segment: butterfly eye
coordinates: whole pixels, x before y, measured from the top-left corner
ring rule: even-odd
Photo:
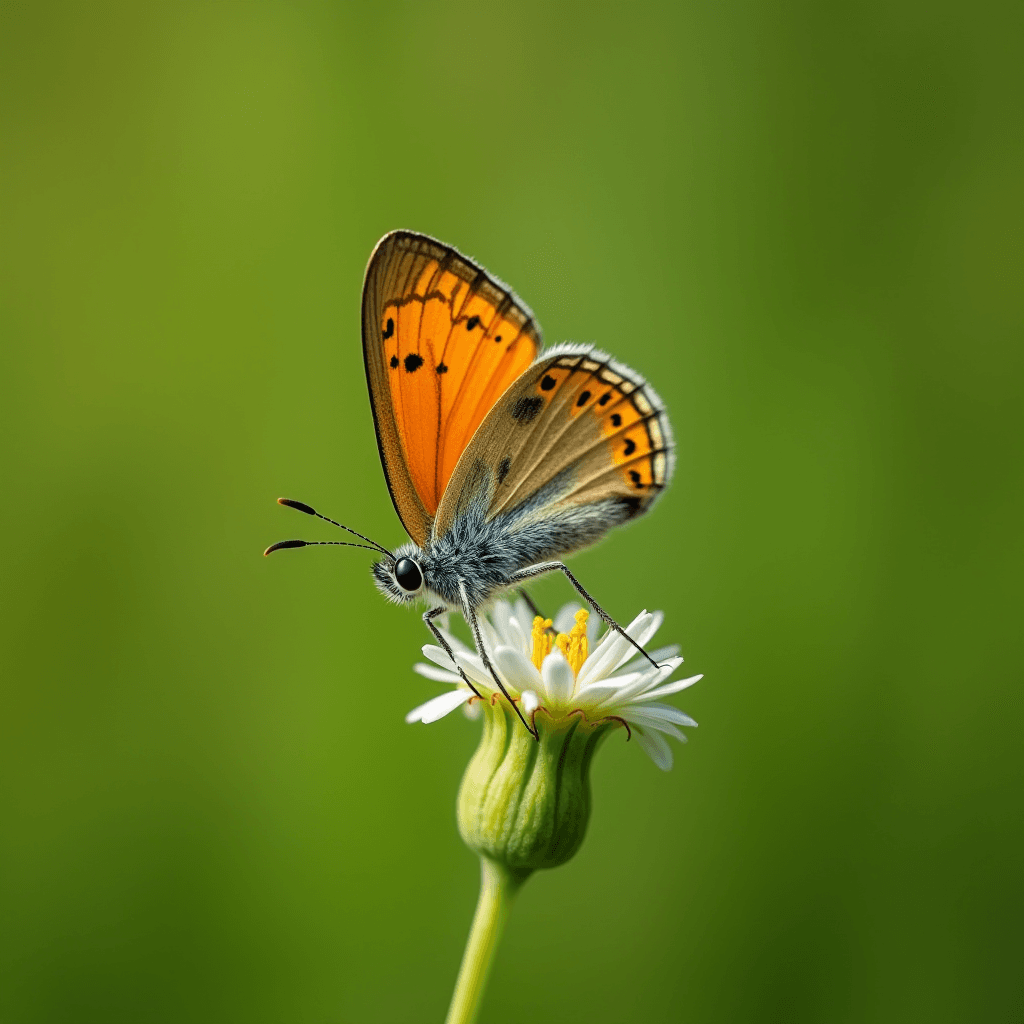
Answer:
[[[418,565],[412,560],[408,558],[401,558],[395,566],[394,574],[396,580],[401,588],[409,592],[413,592],[419,589],[422,583],[422,574]]]

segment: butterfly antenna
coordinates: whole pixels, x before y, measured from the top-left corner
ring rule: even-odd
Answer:
[[[375,549],[386,555],[394,561],[395,557],[393,553],[373,540],[342,524],[321,514],[309,505],[296,500],[285,498],[278,498],[278,504],[292,508],[330,523],[368,542]],[[351,546],[364,546],[352,544]],[[299,546],[294,544],[290,546]]]
[[[264,557],[275,551],[281,549],[323,545],[324,546],[347,546],[369,550],[376,551],[377,549],[368,545],[358,544],[350,542],[311,541],[296,539],[292,539],[275,543],[269,547],[264,552]]]

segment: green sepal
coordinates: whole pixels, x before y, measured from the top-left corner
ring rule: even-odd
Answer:
[[[493,702],[483,701],[483,735],[462,779],[457,808],[460,833],[468,847],[501,864],[517,875],[527,875],[535,869],[555,867],[571,859],[583,842],[591,808],[589,772],[592,758],[603,739],[618,723],[607,718],[591,723],[579,713],[554,719],[541,707],[532,718],[539,738],[529,734],[504,698]]]

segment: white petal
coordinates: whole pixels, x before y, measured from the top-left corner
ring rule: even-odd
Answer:
[[[532,631],[532,626],[535,614],[523,597],[518,597],[514,606],[514,614],[519,626],[525,637],[530,638]]]
[[[657,697],[666,696],[680,691],[690,686],[704,678],[702,673],[682,680],[677,680],[665,685],[641,694],[633,698],[634,701],[647,701]]]
[[[538,708],[540,703],[537,694],[531,690],[522,691],[521,697],[522,701],[522,709],[525,714],[529,715]]]
[[[439,631],[454,651],[460,650],[465,651],[472,650],[463,641],[448,629],[444,627],[439,627]]]
[[[582,667],[578,678],[581,686],[604,679],[635,650],[627,639],[616,632],[609,631],[594,653],[590,654]],[[624,631],[631,637],[637,639],[651,623],[655,617],[643,611]]]
[[[478,620],[485,647],[489,654],[493,652],[497,646],[504,643],[494,628],[485,616],[478,616]]]
[[[580,609],[580,605],[575,603],[570,603],[563,606],[558,610],[553,619],[553,623],[556,633],[563,633],[568,634],[575,624],[575,615]]]
[[[486,688],[493,689],[495,684],[490,674],[485,668],[481,658],[476,653],[467,653],[455,651],[456,659],[458,664],[472,681]]]
[[[530,639],[529,638],[530,634],[524,634],[521,625],[517,616],[513,615],[509,617],[508,627],[509,645],[529,655],[531,647]]]
[[[667,771],[673,766],[673,753],[667,741],[658,733],[654,731],[645,731],[641,728],[634,728],[633,733],[640,745],[660,769]]]
[[[428,724],[444,717],[463,704],[473,696],[472,692],[465,688],[461,688],[443,693],[409,712],[405,717],[405,721],[410,724],[419,721]]]
[[[649,704],[647,705],[633,705],[628,710],[630,714],[635,716],[642,721],[646,720],[654,722],[672,722],[676,724],[691,727],[697,727],[697,722],[678,709],[668,704]]]
[[[574,706],[595,708],[605,702],[614,703],[620,688],[619,679],[614,679],[591,684],[577,691],[573,702]]]
[[[439,646],[431,644],[425,644],[422,648],[422,654],[435,664],[450,671],[454,669],[455,665],[444,650]]]
[[[512,611],[511,606],[507,600],[499,599],[494,602],[492,609],[487,617],[496,635],[499,644],[509,645],[511,639],[508,634],[508,624]]]
[[[462,682],[461,678],[457,673],[431,665],[420,663],[416,663],[413,667],[414,672],[434,681],[456,684]]]
[[[522,651],[506,646],[499,646],[494,653],[494,661],[505,683],[513,687],[521,692],[525,689],[539,689],[542,685],[540,673]]]
[[[634,635],[631,631],[630,634],[640,648],[644,648],[654,636],[660,628],[664,620],[664,612],[659,610],[652,613],[651,619],[642,630],[639,631]],[[631,657],[624,656],[615,666],[612,671],[616,670],[628,661]]]
[[[620,716],[626,721],[637,726],[643,730],[654,731],[668,735],[683,743],[689,742],[687,736],[678,728],[669,722],[661,721],[654,722],[645,720],[633,715],[630,710],[625,710]]]
[[[611,678],[633,679],[629,685],[623,685],[618,696],[619,701],[631,701],[639,699],[640,695],[668,679],[677,667],[681,659],[671,659],[660,668],[652,668],[648,666],[644,671],[638,672],[631,676],[621,676],[617,675]]]
[[[544,690],[553,703],[560,705],[566,704],[572,696],[574,685],[574,680],[572,670],[561,651],[556,649],[546,656],[542,664],[541,674],[543,678]]]
[[[680,651],[680,645],[674,644],[659,648],[648,652],[652,660],[660,664],[678,656]],[[638,654],[621,668],[624,671],[634,671],[642,665],[650,665],[646,658]],[[679,658],[680,662],[684,659]]]

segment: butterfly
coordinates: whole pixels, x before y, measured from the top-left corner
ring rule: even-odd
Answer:
[[[362,340],[365,369],[379,453],[394,507],[411,541],[392,551],[343,525],[382,556],[371,568],[377,587],[388,600],[403,604],[422,599],[429,605],[422,618],[441,647],[456,661],[435,619],[456,610],[468,621],[482,663],[529,730],[534,733],[495,671],[482,637],[477,613],[501,593],[549,572],[561,572],[609,626],[633,642],[583,587],[563,561],[564,557],[601,539],[611,529],[647,512],[671,479],[674,461],[672,435],[663,403],[642,376],[589,345],[566,343],[542,350],[541,331],[530,309],[505,285],[460,252],[425,235],[403,230],[384,235],[369,257],[362,293]],[[280,503],[341,526],[302,502],[279,498]],[[266,551],[317,544],[365,545],[297,540],[280,542]],[[479,690],[460,669],[464,681],[479,696]]]

